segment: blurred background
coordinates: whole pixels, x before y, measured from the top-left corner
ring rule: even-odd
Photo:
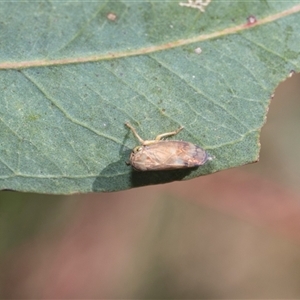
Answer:
[[[76,195],[64,197],[8,192],[0,192],[0,298],[188,298],[300,298],[300,162],[299,157],[300,141],[299,137],[300,121],[300,74],[296,74],[279,85],[272,100],[266,123],[262,130],[260,162],[187,181],[135,189],[123,192]]]

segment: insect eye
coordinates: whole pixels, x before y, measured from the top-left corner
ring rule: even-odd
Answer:
[[[140,146],[138,146],[133,149],[133,153],[136,153],[142,149],[142,147]]]

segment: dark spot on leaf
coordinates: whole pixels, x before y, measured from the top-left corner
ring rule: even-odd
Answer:
[[[247,21],[247,25],[250,26],[256,23],[257,21],[256,17],[252,15],[250,15],[249,17],[248,15]]]

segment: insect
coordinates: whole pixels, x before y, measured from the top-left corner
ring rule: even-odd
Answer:
[[[128,163],[135,169],[139,171],[162,170],[169,170],[187,168],[195,167],[203,165],[207,160],[211,160],[211,158],[205,150],[198,146],[188,142],[175,140],[161,140],[164,138],[170,136],[175,135],[183,129],[183,127],[178,128],[176,131],[160,134],[153,140],[143,140],[129,123],[124,123],[130,129],[141,144],[133,149],[130,156],[130,160]]]

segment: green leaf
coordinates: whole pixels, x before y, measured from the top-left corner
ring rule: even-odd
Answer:
[[[202,10],[179,5],[179,1],[125,1],[97,2],[71,1],[19,2],[9,1],[1,2],[0,21],[0,188],[53,194],[98,191],[114,191],[139,186],[190,178],[257,161],[259,152],[259,134],[265,120],[271,96],[279,82],[286,79],[291,70],[299,71],[300,27],[300,5],[290,2],[259,1],[251,2],[212,1]],[[129,121],[144,139],[152,139],[158,134],[175,130],[181,125],[185,128],[176,138],[199,144],[215,159],[196,169],[158,172],[134,172],[127,164],[131,149],[139,143],[125,125]]]

